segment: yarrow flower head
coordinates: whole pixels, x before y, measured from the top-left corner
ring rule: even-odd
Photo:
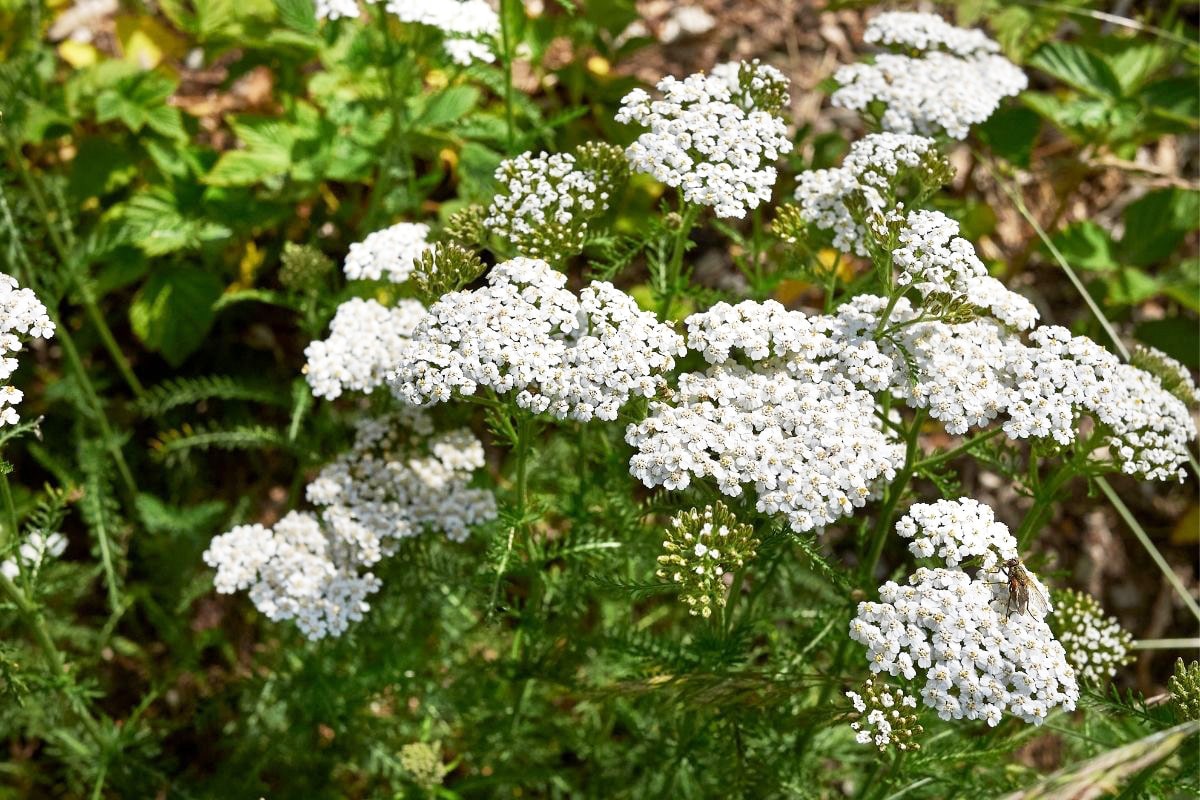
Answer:
[[[1081,681],[1095,685],[1104,683],[1111,679],[1121,667],[1133,662],[1132,650],[1132,635],[1122,627],[1115,617],[1107,616],[1096,600],[1086,593],[1068,589],[1055,593],[1055,614],[1052,626],[1064,648],[1068,659]]]
[[[896,282],[902,286],[912,285],[927,301],[936,300],[940,305],[953,307],[964,304],[980,309],[1009,326],[1023,330],[1033,328],[1040,314],[1029,300],[1005,287],[1001,282],[989,275],[970,242],[958,235],[960,231],[959,224],[940,212],[919,210],[909,213],[898,235],[899,247],[892,251],[893,262],[897,271]]]
[[[971,498],[962,498],[955,500],[940,500],[933,503],[915,503],[895,526],[897,534],[910,540],[909,551],[918,558],[939,558],[947,567],[956,568],[966,562],[978,559],[983,570],[994,571],[1001,562],[1017,557],[1017,542],[1003,523],[997,521],[990,507]]]
[[[414,347],[398,362],[392,379],[395,392],[405,401],[417,405],[446,402],[456,395],[470,397],[482,388],[501,394],[512,393],[518,406],[534,413],[547,413],[560,419],[615,419],[619,410],[632,396],[653,397],[665,384],[663,375],[674,367],[674,357],[685,353],[682,338],[648,312],[641,311],[632,298],[606,282],[593,282],[576,295],[565,288],[566,277],[538,259],[516,258],[493,267],[482,289],[448,293],[430,307],[427,317],[413,333]]]
[[[920,744],[916,740],[924,730],[918,721],[917,698],[898,688],[894,689],[881,679],[871,677],[863,684],[861,692],[849,691],[845,693],[854,709],[850,726],[858,743],[866,745],[874,745],[881,753],[892,748],[901,751],[914,751],[920,749]]]
[[[467,65],[476,60],[491,63],[496,59],[490,43],[500,32],[499,16],[493,7],[485,0],[387,0],[385,8],[403,22],[420,24],[441,30],[446,36],[445,49],[456,63]]]
[[[424,307],[416,300],[400,300],[394,308],[389,308],[374,300],[353,298],[339,306],[330,325],[330,334],[328,338],[311,342],[305,349],[306,363],[304,369],[305,376],[315,396],[333,400],[348,390],[369,393],[382,384],[396,363],[402,360],[411,348],[411,336],[426,314]]]
[[[1165,389],[1190,408],[1200,404],[1200,392],[1190,371],[1185,366],[1157,348],[1141,345],[1135,345],[1129,362],[1140,369],[1153,375]]]
[[[1196,438],[1196,427],[1187,406],[1151,373],[1120,361],[1116,356],[1086,337],[1078,337],[1058,326],[1036,328],[1030,336],[1033,346],[1013,352],[1008,368],[1013,393],[1004,430],[1011,437],[1049,439],[1063,446],[1076,441],[1080,418],[1088,415],[1101,429],[1093,435],[1106,446],[1111,464],[1125,473],[1154,480],[1183,479],[1189,452],[1188,443]]]
[[[786,311],[779,303],[747,301],[734,306],[723,303],[687,319],[689,346],[715,365],[705,372],[681,374],[675,396],[651,403],[648,418],[627,428],[625,440],[639,451],[631,458],[630,472],[649,487],[661,485],[670,490],[686,488],[693,478],[712,478],[723,494],[740,497],[746,484],[755,487],[757,509],[764,514],[785,514],[792,529],[799,532],[820,528],[866,504],[881,480],[890,480],[904,460],[904,446],[887,437],[876,417],[873,397],[839,372],[834,342],[821,332],[818,324],[801,313]],[[737,362],[739,356],[754,363],[750,367]]]
[[[11,355],[23,350],[23,339],[39,338],[48,339],[55,333],[55,325],[49,318],[47,310],[31,289],[20,289],[17,281],[9,275],[0,274],[0,382],[8,381],[18,367],[18,360]],[[8,384],[0,385],[0,427],[17,424],[21,418],[14,407],[23,399],[23,392]]]
[[[840,167],[803,172],[798,175],[795,196],[803,220],[814,228],[832,233],[832,243],[835,248],[865,257],[871,254],[873,243],[888,240],[890,232],[902,224],[904,216],[899,200],[901,191],[910,185],[917,194],[924,194],[944,184],[951,175],[950,166],[932,138],[909,134],[875,133],[855,142]]]
[[[691,614],[708,618],[716,610],[723,609],[728,598],[724,575],[740,568],[755,556],[759,541],[750,525],[740,523],[724,504],[718,502],[701,510],[694,509],[676,514],[671,520],[663,545],[665,553],[659,557],[657,575],[680,585],[681,595]]]
[[[1055,640],[1046,622],[1032,614],[1007,614],[1007,593],[1003,583],[974,577],[957,569],[918,569],[904,586],[890,581],[880,587],[880,602],[862,602],[850,627],[850,638],[867,646],[870,671],[915,680],[919,672],[924,676],[921,699],[943,719],[979,719],[995,727],[1006,711],[1029,723],[1040,724],[1054,707],[1072,710],[1078,699],[1077,681],[1061,644]]]
[[[371,233],[364,241],[351,244],[343,268],[346,277],[352,280],[385,280],[395,283],[401,283],[408,279],[416,260],[428,247],[429,226],[421,223],[399,223],[388,228]]]
[[[502,189],[490,205],[484,225],[517,248],[521,255],[537,258],[560,258],[583,249],[590,220],[606,211],[615,193],[623,183],[627,169],[618,147],[601,144],[593,144],[579,148],[576,154],[524,154],[502,162],[494,175]]]
[[[483,446],[466,430],[434,435],[428,418],[411,412],[397,416],[361,422],[353,450],[326,467],[307,490],[308,499],[320,508],[319,512],[291,512],[270,529],[260,524],[241,525],[213,539],[203,558],[216,571],[214,585],[221,594],[247,589],[255,606],[273,621],[292,620],[309,639],[340,635],[369,609],[368,597],[380,589],[381,581],[367,569],[394,551],[396,540],[438,529],[452,539],[462,539],[469,527],[496,517],[495,501],[491,493],[466,486],[472,472],[483,464]]]
[[[832,96],[833,105],[868,113],[877,105],[884,108],[879,122],[884,131],[930,135],[944,134],[955,139],[964,139],[970,127],[989,119],[1004,98],[1018,94],[1028,85],[1024,72],[996,52],[998,48],[982,34],[933,24],[928,14],[915,15],[895,12],[878,16],[868,23],[865,40],[887,45],[897,45],[919,56],[880,53],[872,64],[860,63],[841,67],[833,77],[840,87]]]
[[[711,74],[696,73],[682,80],[666,76],[656,85],[663,98],[655,101],[643,89],[635,89],[624,98],[616,119],[620,123],[642,125],[648,128],[625,152],[632,168],[681,191],[686,202],[712,207],[719,218],[741,217],[767,199],[778,175],[772,163],[793,148],[783,119],[778,114],[786,82],[781,73],[763,64],[739,64],[735,82],[731,67],[718,68]],[[767,108],[757,106],[755,100],[762,100]]]
[[[399,758],[401,766],[412,781],[426,791],[431,791],[442,785],[446,775],[450,770],[443,762],[442,748],[440,742],[427,743],[421,742],[412,742],[401,747]]]

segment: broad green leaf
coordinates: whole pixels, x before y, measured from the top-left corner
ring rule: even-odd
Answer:
[[[1108,66],[1127,96],[1149,79],[1170,60],[1170,49],[1150,38],[1108,36],[1095,43],[1094,48],[1098,55]]]
[[[1003,108],[976,129],[979,136],[995,153],[1016,166],[1025,167],[1029,166],[1031,153],[1041,127],[1041,122],[1037,113],[1029,109],[1018,106]]]
[[[223,239],[231,234],[228,228],[191,212],[184,215],[176,204],[177,196],[163,186],[137,193],[130,201],[113,209],[108,218],[123,220],[128,240],[151,257],[181,250],[198,247],[207,242]]]
[[[1062,253],[1071,266],[1082,269],[1104,271],[1115,269],[1118,265],[1115,253],[1115,244],[1107,232],[1100,226],[1090,221],[1075,222],[1052,237],[1054,244]]]
[[[172,366],[179,366],[204,340],[215,316],[213,305],[222,292],[222,284],[213,274],[200,268],[183,266],[165,268],[155,272],[134,298],[129,311],[129,318],[132,330],[149,350],[160,352]]]
[[[1108,292],[1107,297],[1108,302],[1120,305],[1135,305],[1160,293],[1161,285],[1155,277],[1135,267],[1122,267],[1116,274],[1109,278],[1107,288]]]
[[[469,86],[455,86],[446,89],[430,98],[416,119],[414,125],[429,127],[442,127],[461,118],[474,108],[480,97],[479,89]]]
[[[1164,292],[1179,303],[1196,312],[1200,312],[1200,258],[1190,258],[1181,263],[1176,269],[1170,271],[1161,278]]]
[[[1153,114],[1185,125],[1194,129],[1200,126],[1200,94],[1197,90],[1197,80],[1194,74],[1191,78],[1184,77],[1161,80],[1147,85],[1138,95],[1138,100]]]
[[[1200,369],[1200,336],[1195,321],[1181,316],[1172,316],[1167,318],[1139,323],[1134,330],[1135,338],[1142,343],[1158,348],[1194,371]]]
[[[1188,233],[1200,227],[1200,192],[1173,188],[1168,188],[1150,192],[1126,208],[1124,216],[1126,230],[1120,248],[1122,260],[1133,265],[1144,266],[1167,259]]]
[[[216,186],[247,186],[261,183],[268,179],[286,174],[290,166],[290,159],[277,153],[245,150],[237,150],[224,153],[204,179],[205,183]]]
[[[1029,65],[1042,70],[1070,86],[1095,97],[1116,99],[1121,96],[1121,85],[1111,69],[1100,56],[1078,45],[1061,42],[1051,42],[1040,47],[1029,60]]]

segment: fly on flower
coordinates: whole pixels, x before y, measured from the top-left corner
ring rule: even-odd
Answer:
[[[1015,609],[1017,614],[1025,613],[1038,618],[1044,617],[1051,609],[1049,601],[1038,584],[1025,569],[1019,558],[1009,558],[999,566],[1004,572],[1008,589],[1008,596],[1005,613],[1006,620]],[[1031,604],[1034,610],[1030,614]]]

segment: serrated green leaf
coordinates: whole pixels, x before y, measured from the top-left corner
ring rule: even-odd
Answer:
[[[160,270],[153,275],[136,295],[129,311],[130,327],[147,348],[161,353],[172,366],[177,366],[202,343],[215,317],[213,305],[221,294],[222,285],[214,275],[197,267],[173,267]]]
[[[273,0],[278,15],[279,21],[292,30],[304,34],[315,35],[317,31],[317,23],[314,4],[309,0]]]
[[[1078,45],[1064,42],[1051,42],[1041,46],[1028,61],[1029,65],[1045,72],[1076,89],[1099,98],[1115,99],[1121,97],[1122,92],[1120,83],[1111,69],[1100,56]]]

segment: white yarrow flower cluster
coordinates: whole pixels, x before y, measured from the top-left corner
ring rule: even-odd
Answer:
[[[639,124],[649,128],[625,152],[633,170],[647,174],[673,188],[678,188],[687,202],[712,207],[719,218],[741,217],[770,197],[777,175],[773,162],[793,148],[784,121],[775,112],[756,108],[751,98],[755,91],[743,91],[741,81],[732,82],[726,69],[710,75],[698,73],[681,80],[668,76],[656,85],[663,98],[655,100],[643,89],[635,89],[624,98],[615,120],[627,124]],[[775,97],[786,83],[779,71],[763,65],[741,64],[739,70],[753,70],[747,83],[759,82],[758,92],[769,90]]]
[[[1017,557],[1017,542],[1004,524],[996,520],[991,507],[970,498],[961,498],[957,500],[939,500],[935,502],[914,504],[896,526],[896,531],[901,537],[911,539],[909,550],[916,558],[940,558],[947,567],[955,568],[968,561],[978,559],[984,571],[995,571],[1003,561]]]
[[[888,53],[880,53],[872,64],[860,63],[841,67],[833,76],[840,87],[831,98],[835,106],[866,112],[876,102],[886,107],[879,122],[886,131],[935,135],[942,133],[954,139],[965,138],[970,126],[988,120],[1005,97],[1014,96],[1027,87],[1027,79],[1023,72],[989,46],[973,46],[970,42],[977,37],[966,31],[952,36],[921,23],[899,26],[906,14],[898,12],[878,17],[868,24],[866,39],[886,44],[898,44],[917,51],[916,42],[924,41],[931,47],[947,47],[951,52],[928,48],[918,57]]]
[[[949,24],[941,16],[931,13],[909,12],[884,12],[877,15],[870,21],[864,34],[864,41],[871,44],[910,49],[922,52],[942,49],[955,55],[966,57],[1000,52],[999,45],[977,29],[962,29]]]
[[[317,19],[323,19],[334,20],[346,18],[357,18],[361,14],[357,0],[315,0],[315,15]]]
[[[424,307],[416,300],[400,300],[394,308],[389,308],[374,300],[353,298],[339,306],[330,325],[330,334],[326,339],[313,341],[305,348],[306,364],[303,372],[315,396],[333,400],[346,391],[370,392],[385,382],[387,376],[411,348],[411,336],[426,314]]]
[[[501,163],[494,176],[502,189],[489,206],[484,225],[494,233],[518,247],[523,255],[534,257],[548,257],[577,251],[582,247],[588,219],[606,208],[610,198],[603,181],[591,171],[578,168],[573,154],[526,153]]]
[[[24,339],[35,338],[49,339],[55,333],[55,324],[50,320],[46,309],[31,289],[20,289],[17,281],[9,275],[0,274],[0,382],[5,382],[12,376],[20,363],[12,354],[22,351]],[[23,393],[12,385],[4,384],[0,386],[0,427],[17,424],[21,419],[14,406],[24,398]]]
[[[516,258],[493,267],[486,288],[448,293],[430,307],[427,318],[416,328],[409,356],[397,363],[392,385],[402,400],[417,405],[445,402],[456,396],[471,396],[482,388],[501,394],[514,393],[517,405],[534,413],[547,413],[560,419],[614,420],[619,410],[632,396],[653,397],[664,385],[663,374],[674,368],[674,357],[685,353],[682,337],[637,306],[632,298],[606,282],[592,282],[576,296],[565,288],[566,277],[538,259]]]
[[[214,585],[221,594],[248,589],[253,604],[273,621],[293,620],[308,639],[340,635],[369,609],[368,597],[380,589],[381,581],[367,569],[394,551],[395,541],[428,530],[439,530],[454,539],[462,539],[468,527],[496,517],[495,501],[489,491],[468,488],[469,475],[483,464],[483,446],[466,430],[430,436],[431,424],[422,414],[410,414],[362,422],[353,450],[325,468],[308,489],[309,500],[320,507],[318,512],[290,512],[270,529],[260,524],[241,525],[213,539],[203,558],[215,570]]]
[[[870,671],[915,680],[920,672],[925,677],[920,697],[943,719],[985,720],[994,727],[1006,711],[1025,721],[1039,725],[1054,708],[1073,709],[1079,697],[1077,681],[1064,650],[1042,617],[1046,609],[1032,602],[1024,613],[1009,613],[1008,587],[999,570],[981,570],[976,577],[951,566],[933,569],[919,568],[904,585],[889,581],[880,587],[880,602],[862,602],[850,627],[850,638],[866,646]],[[930,556],[945,550],[948,565],[989,550],[991,560],[1015,551],[1016,542],[991,514],[983,513],[977,503],[964,499],[956,512],[948,501],[914,506],[915,513],[899,523],[897,530],[913,539],[913,551]],[[1026,571],[1036,591],[1046,590],[1033,574]]]
[[[631,473],[649,487],[661,485],[670,490],[686,488],[694,478],[712,479],[721,493],[739,497],[747,484],[755,487],[757,509],[764,514],[783,514],[796,532],[821,528],[865,505],[881,480],[891,480],[904,459],[904,447],[890,439],[876,420],[874,398],[838,372],[834,343],[804,314],[784,310],[778,303],[747,301],[734,306],[722,303],[688,318],[689,346],[715,365],[703,373],[684,373],[679,379],[677,392],[670,400],[651,402],[648,418],[627,428],[626,441],[639,450],[630,460]],[[739,365],[735,351],[754,365]]]
[[[971,243],[959,235],[960,229],[956,221],[937,211],[918,210],[910,212],[898,235],[899,246],[892,251],[897,283],[902,286],[911,285],[927,299],[934,296],[944,303],[965,303],[983,310],[1007,325],[1022,330],[1031,329],[1040,315],[1029,300],[1005,287],[1001,282],[989,275]]]
[[[15,557],[6,559],[0,563],[0,573],[14,581],[21,573],[37,572],[48,559],[58,558],[64,553],[67,546],[67,539],[60,533],[55,532],[47,534],[39,531],[33,531],[18,548]]]
[[[493,62],[496,54],[484,40],[497,36],[500,32],[499,16],[493,7],[485,0],[387,0],[385,8],[403,22],[426,25],[441,30],[447,37],[445,44],[446,51],[456,63],[467,65],[474,61]]]
[[[1113,463],[1126,473],[1154,480],[1184,479],[1189,443],[1198,435],[1187,405],[1163,386],[1159,377],[1124,362],[1087,337],[1073,336],[1068,330],[1055,326],[1037,328],[1030,336],[1033,345],[1018,352],[1008,366],[1013,393],[1004,430],[1011,438],[1050,438],[1064,446],[1077,440],[1080,417],[1087,415],[1104,427],[1104,441]]]
[[[422,223],[402,223],[369,234],[362,242],[351,244],[343,268],[346,277],[352,280],[385,280],[395,283],[402,283],[408,279],[417,258],[429,248],[428,237],[429,227]]]
[[[803,172],[798,175],[795,195],[803,220],[814,227],[832,232],[834,248],[862,256],[869,256],[871,240],[886,239],[890,229],[900,224],[905,217],[896,197],[897,187],[910,177],[923,185],[940,183],[947,168],[934,140],[912,134],[878,133],[868,135],[854,143],[840,167]]]

